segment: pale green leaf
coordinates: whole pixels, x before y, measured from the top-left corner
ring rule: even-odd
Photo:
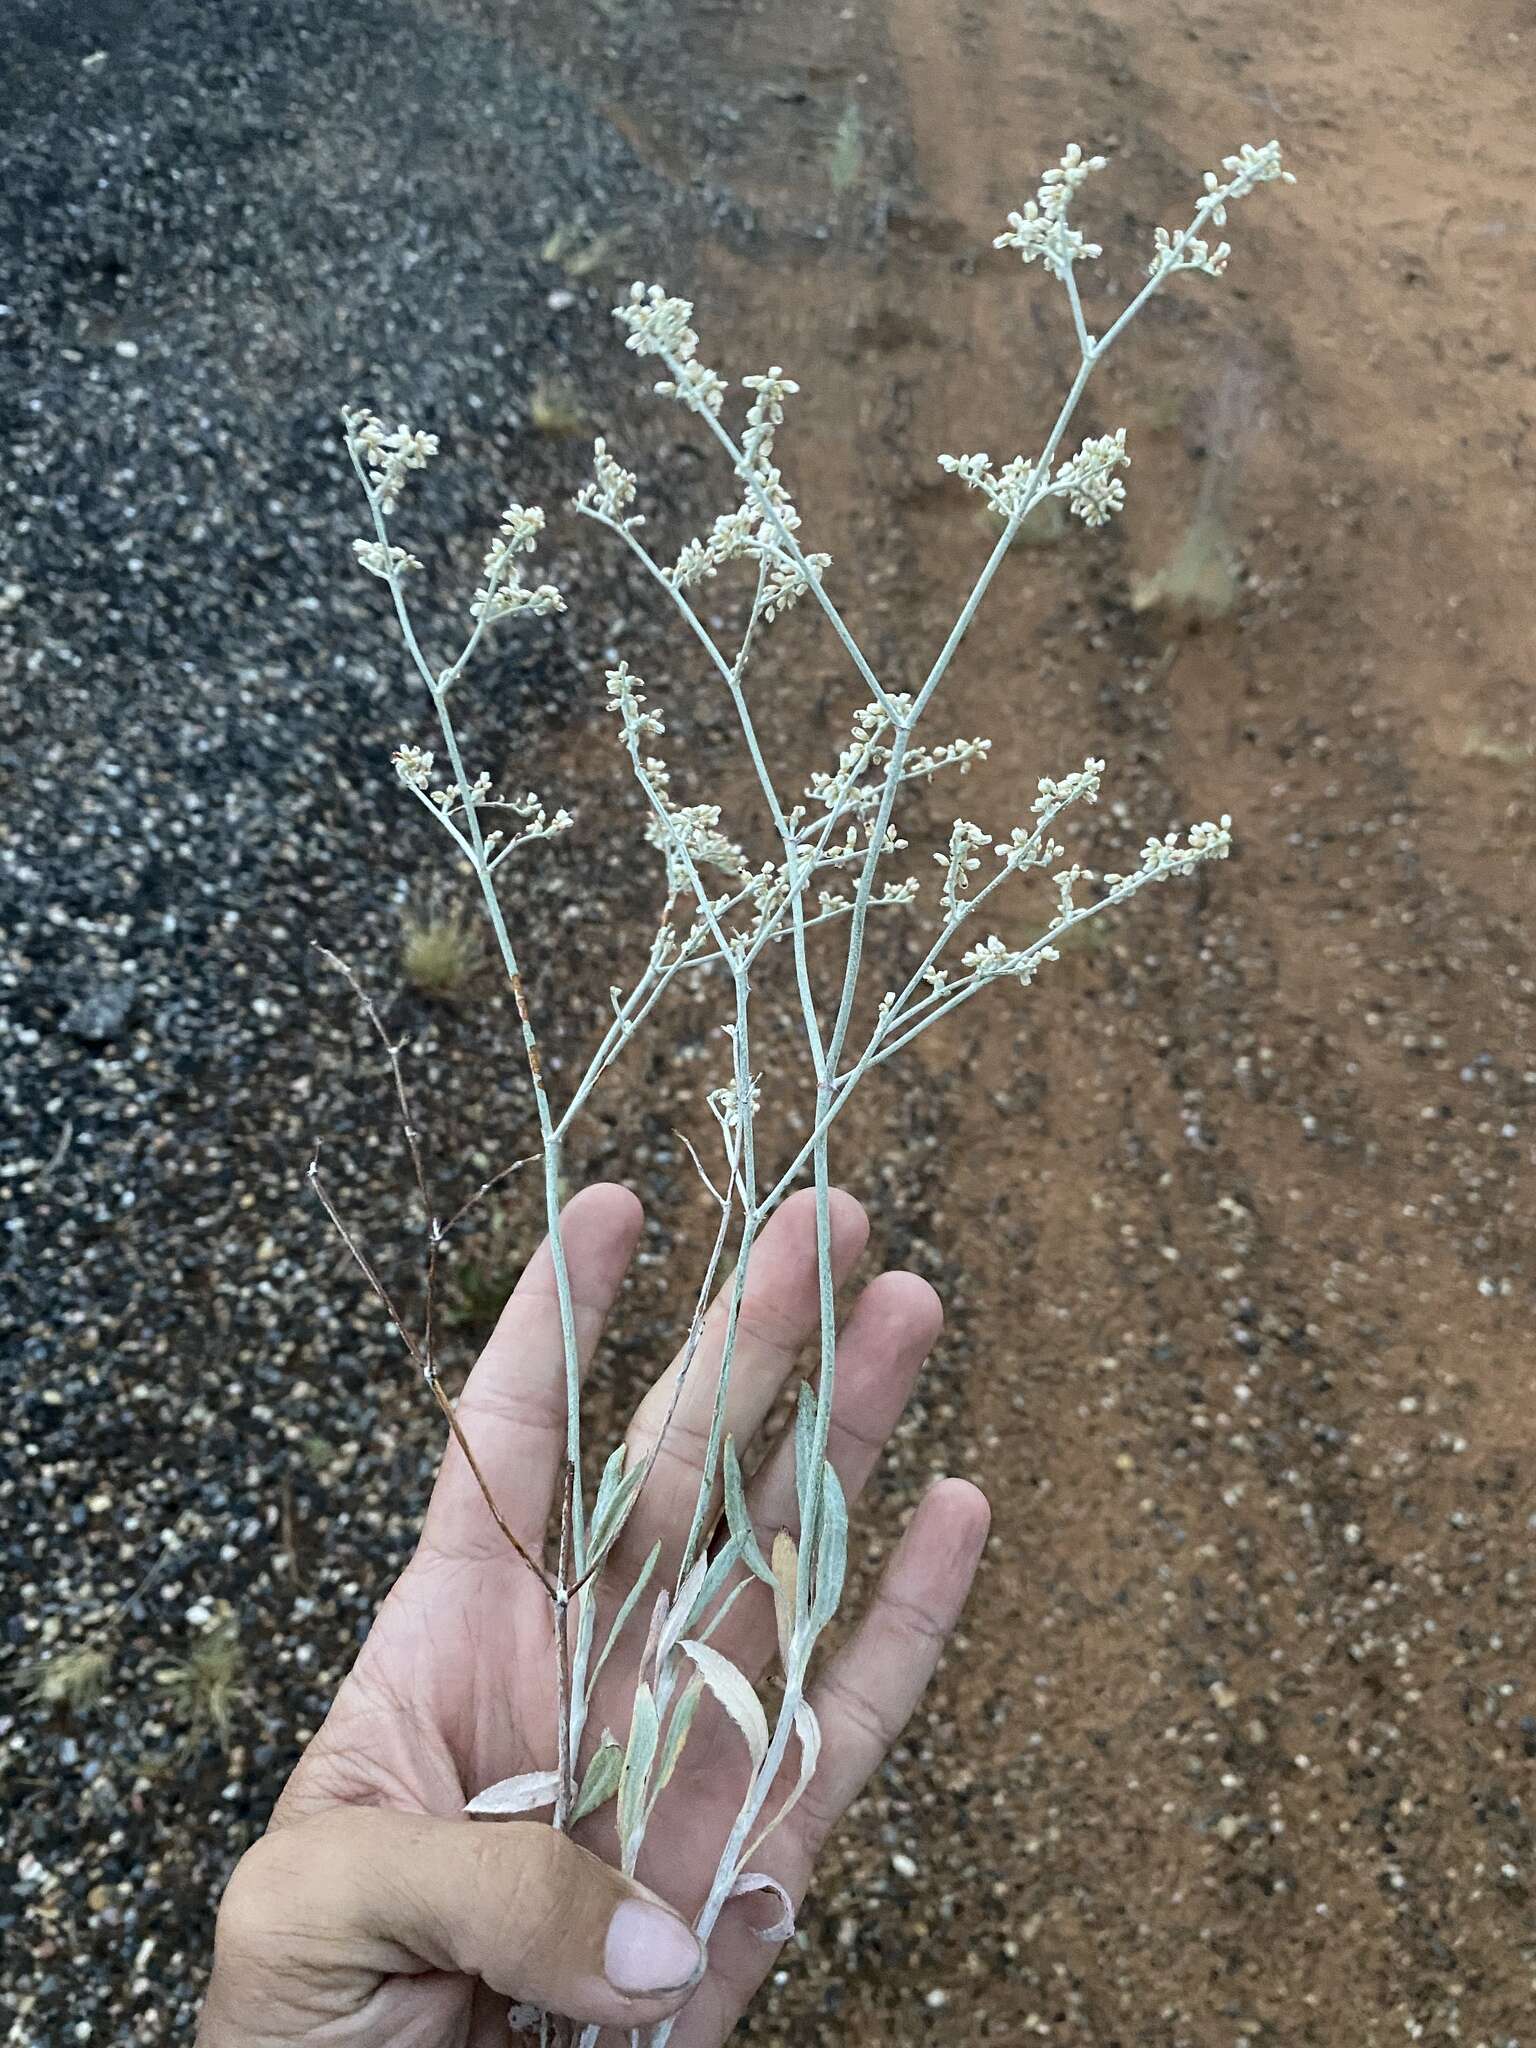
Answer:
[[[571,1821],[573,1825],[595,1811],[612,1798],[618,1789],[625,1752],[617,1742],[610,1738],[604,1740],[590,1761],[571,1814]]]

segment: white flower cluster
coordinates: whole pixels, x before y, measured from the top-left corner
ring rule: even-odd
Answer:
[[[402,548],[376,540],[372,541],[357,539],[352,544],[355,557],[363,569],[386,580],[390,580],[410,570],[420,570],[422,566],[420,560]]]
[[[725,563],[741,559],[758,560],[765,570],[759,619],[769,623],[791,607],[830,566],[830,557],[785,546],[785,537],[799,530],[799,515],[771,458],[776,430],[783,423],[785,401],[800,388],[776,363],[765,372],[744,377],[742,387],[752,394],[736,469],[748,488],[742,504],[716,518],[707,537],[686,540],[666,577],[676,593],[714,577]],[[692,304],[669,296],[660,286],[636,283],[614,313],[628,332],[626,346],[639,354],[661,356],[670,374],[653,389],[713,419],[719,418],[728,386],[718,374],[697,360],[698,336],[691,324]],[[612,464],[606,478],[600,454],[598,487],[588,485],[578,494],[577,507],[626,528],[639,522],[623,520],[623,511],[634,495],[634,479]]]
[[[1008,215],[1009,229],[994,238],[994,247],[1018,249],[1025,265],[1039,259],[1055,275],[1065,281],[1077,261],[1095,259],[1103,253],[1100,245],[1088,242],[1082,234],[1068,225],[1067,214],[1071,199],[1090,173],[1104,168],[1107,160],[1101,156],[1085,158],[1080,146],[1072,143],[1058,164],[1044,172],[1034,200]]]
[[[614,315],[629,332],[625,346],[641,356],[658,355],[685,362],[694,358],[699,338],[689,324],[694,310],[691,303],[668,295],[660,285],[633,282],[626,300],[613,309]]]
[[[1085,439],[1076,455],[1059,467],[1052,488],[1053,494],[1068,496],[1070,510],[1091,527],[1103,526],[1125,502],[1125,486],[1113,472],[1130,463],[1126,447],[1126,430],[1122,427],[1111,435]]]
[[[674,397],[693,411],[719,416],[728,386],[718,373],[695,360],[681,361],[674,377],[658,381],[652,388],[658,395]]]
[[[495,855],[491,864],[493,868],[511,853],[534,841],[553,838],[571,829],[574,823],[573,815],[561,806],[550,813],[535,792],[530,791],[519,797],[503,797],[491,803],[491,807],[506,810],[521,821],[521,829],[509,836],[499,829],[489,832],[485,838],[486,851]],[[477,799],[477,805],[490,800],[482,796]]]
[[[643,524],[642,516],[628,514],[628,507],[635,501],[638,480],[611,456],[604,438],[598,436],[593,445],[595,480],[582,485],[573,502],[576,509],[594,513],[626,528]]]
[[[804,568],[775,551],[768,573],[760,615],[768,623],[792,607],[811,586],[811,576],[818,580],[831,563],[831,556],[822,552],[810,552],[803,556]]]
[[[1211,249],[1207,242],[1188,230],[1176,238],[1165,228],[1159,225],[1155,230],[1155,255],[1149,270],[1154,275],[1180,270],[1198,271],[1214,277],[1223,276],[1231,253],[1230,245],[1224,240]]]
[[[962,956],[962,965],[981,983],[1011,978],[1026,986],[1033,981],[1042,963],[1058,961],[1060,954],[1048,944],[1036,943],[1025,949],[1011,949],[996,934],[968,949]]]
[[[1162,838],[1152,837],[1145,844],[1139,869],[1131,876],[1107,873],[1103,877],[1104,884],[1111,889],[1122,889],[1126,884],[1165,879],[1170,876],[1187,873],[1203,860],[1226,857],[1231,846],[1231,818],[1224,813],[1219,821],[1199,823],[1191,827],[1183,843],[1176,832],[1170,832]]]
[[[514,614],[542,616],[565,609],[564,599],[556,587],[545,583],[531,589],[523,584],[517,555],[532,551],[545,524],[543,509],[512,503],[503,514],[496,539],[485,553],[483,580],[470,605],[471,615],[487,624]]]
[[[1091,756],[1086,758],[1082,769],[1059,779],[1044,775],[1037,779],[1037,795],[1031,807],[1036,816],[1049,812],[1053,815],[1067,805],[1077,801],[1096,802],[1100,790],[1105,761]]]
[[[882,782],[862,780],[871,769],[887,769],[893,758],[891,717],[883,706],[870,703],[855,714],[851,742],[840,752],[834,772],[813,771],[805,790],[808,800],[830,812],[859,814],[877,808],[882,794]],[[979,736],[949,741],[930,747],[909,740],[899,770],[899,782],[931,781],[938,772],[953,765],[964,775],[975,760],[984,759],[992,747],[992,740]],[[892,714],[903,718],[911,710],[912,698],[902,692],[889,698]]]
[[[940,467],[972,489],[979,490],[1001,517],[1014,525],[1023,520],[1036,502],[1049,495],[1069,497],[1070,509],[1091,526],[1101,526],[1124,504],[1124,486],[1112,473],[1129,462],[1123,427],[1111,435],[1086,439],[1075,456],[1062,463],[1049,483],[1039,462],[1019,455],[994,473],[986,451],[960,456],[941,454],[937,459]]]
[[[969,889],[969,876],[980,867],[979,849],[989,844],[992,835],[980,826],[958,818],[952,826],[946,851],[934,853],[933,859],[946,870],[940,896],[945,909],[953,913],[960,907],[959,900]]]
[[[1045,476],[1037,460],[1020,456],[1014,457],[997,473],[990,468],[991,457],[984,451],[962,456],[940,454],[937,459],[939,466],[950,474],[958,476],[967,488],[981,491],[998,515],[1011,522],[1021,521],[1037,500],[1048,494]]]
[[[575,819],[562,808],[550,813],[534,791],[519,797],[493,796],[490,774],[482,771],[464,792],[456,786],[430,787],[435,761],[434,752],[409,743],[397,749],[391,759],[401,783],[435,807],[445,818],[463,814],[467,810],[501,809],[520,819],[523,828],[501,854],[535,839],[550,838],[570,828]],[[484,836],[487,853],[493,852],[507,835],[496,829]]]
[[[660,715],[646,709],[646,698],[643,679],[632,674],[626,661],[621,659],[615,668],[606,671],[605,680],[609,696],[619,711],[622,725],[622,739],[625,744],[664,735],[665,725]]]
[[[389,430],[372,411],[354,410],[342,414],[348,440],[367,472],[370,488],[382,513],[388,517],[395,511],[409,472],[422,469],[439,451],[438,437],[412,429],[404,422]]]
[[[412,744],[403,744],[392,757],[399,778],[406,787],[420,791],[426,791],[435,763],[435,754]]]
[[[749,459],[755,461],[767,452],[776,429],[784,423],[784,399],[799,393],[800,385],[785,375],[780,365],[772,363],[766,373],[748,375],[742,379],[743,388],[755,394],[747,415],[745,451]]]
[[[1161,226],[1156,229],[1154,253],[1148,272],[1154,278],[1185,269],[1219,277],[1224,274],[1232,249],[1224,240],[1213,248],[1196,232],[1207,223],[1219,228],[1226,225],[1228,204],[1247,195],[1259,184],[1277,181],[1295,183],[1294,175],[1283,167],[1279,143],[1272,140],[1260,146],[1243,144],[1237,154],[1224,158],[1225,181],[1209,170],[1202,174],[1203,193],[1189,227],[1175,235]]]
[[[733,878],[742,878],[750,871],[741,847],[719,829],[722,811],[718,804],[677,805],[669,795],[670,773],[664,761],[651,756],[642,762],[655,812],[645,826],[646,839],[663,853],[666,861],[668,895],[691,892],[693,872],[704,865]]]

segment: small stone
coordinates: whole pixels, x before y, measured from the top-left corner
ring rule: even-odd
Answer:
[[[902,1852],[897,1852],[891,1856],[891,1866],[897,1875],[906,1880],[916,1879],[918,1873],[918,1865],[912,1857]]]
[[[127,1022],[133,1007],[135,992],[131,982],[108,982],[73,1003],[61,1021],[60,1028],[63,1032],[88,1044],[107,1044],[118,1036]]]

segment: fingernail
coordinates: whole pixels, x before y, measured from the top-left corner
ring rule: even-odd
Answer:
[[[701,1944],[683,1920],[664,1908],[636,1898],[622,1902],[612,1916],[605,1941],[604,1968],[609,1984],[622,1995],[654,1995],[689,1987],[703,1972],[705,1957]]]

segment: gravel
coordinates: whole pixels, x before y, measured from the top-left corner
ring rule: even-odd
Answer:
[[[411,704],[377,596],[347,560],[358,514],[334,432],[339,405],[360,400],[441,430],[445,453],[411,511],[411,545],[461,588],[505,489],[558,505],[582,464],[582,440],[534,430],[533,387],[557,377],[599,421],[626,414],[637,382],[604,317],[619,263],[656,261],[712,196],[664,185],[579,98],[497,40],[415,7],[358,0],[169,0],[153,9],[16,0],[0,75],[11,117],[0,190],[9,278],[0,288],[6,554],[0,574],[0,754],[10,795],[0,827],[0,1066],[8,1397],[0,1435],[0,1536],[8,1585],[0,1726],[14,1883],[0,1888],[16,2045],[188,2039],[221,1881],[257,1828],[410,1544],[438,1435],[301,1186],[316,1133],[382,1260],[407,1256],[399,1161],[381,1081],[350,999],[307,944],[324,937],[390,984],[400,908],[432,850],[384,778]],[[499,1164],[511,1114],[487,1049],[503,1027],[494,1003],[437,1011],[392,991],[444,1128],[476,1160]],[[563,731],[575,668],[622,618],[633,594],[609,573],[588,628],[527,630],[503,642],[484,685],[513,736]],[[628,885],[592,855],[580,947],[601,942],[604,901]],[[540,568],[580,587],[567,527]],[[535,880],[526,916],[553,924],[553,890]]]

